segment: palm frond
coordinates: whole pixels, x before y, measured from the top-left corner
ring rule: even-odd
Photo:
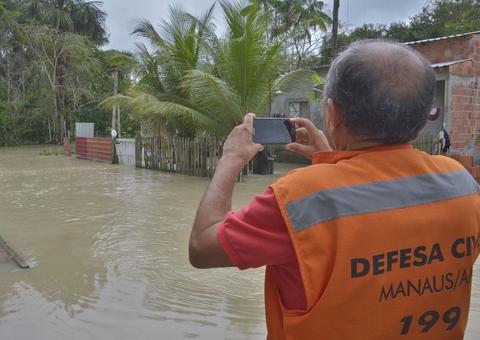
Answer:
[[[138,64],[137,63],[139,62],[133,56],[129,54],[119,53],[113,53],[107,60],[107,64],[113,66],[120,67],[118,66]]]
[[[77,1],[71,3],[70,15],[74,23],[76,32],[90,38],[98,44],[102,45],[108,42],[106,27],[106,23],[107,13],[99,8],[104,4],[99,1]]]
[[[280,53],[281,41],[271,42],[266,42],[267,28],[265,24],[269,14],[257,5],[241,7],[242,3],[234,4],[221,2],[229,27],[229,33],[223,46],[224,51],[220,53],[217,62],[219,76],[233,88],[239,97],[244,112],[260,110],[265,108],[263,99],[269,95],[271,88],[271,83],[277,76],[284,63],[284,59]]]
[[[310,84],[311,82],[313,88],[314,85],[312,81],[312,76],[317,73],[311,70],[307,70],[301,69],[299,70],[295,70],[285,74],[280,77],[274,82],[273,86],[273,90],[275,91],[288,92],[295,88],[302,86],[302,87],[306,84]]]
[[[229,132],[225,127],[225,126],[200,112],[186,106],[171,102],[150,102],[138,107],[137,105],[137,109],[141,109],[141,112],[136,112],[142,121],[154,122],[156,126],[169,123],[169,124],[178,128],[182,128],[193,134],[200,132],[207,131],[213,135],[222,136]]]
[[[129,34],[138,36],[146,39],[154,46],[164,46],[165,43],[162,37],[158,33],[150,22],[147,20],[137,18],[133,20],[134,25],[134,29]]]
[[[238,123],[242,121],[243,117],[246,112],[243,111],[238,98],[238,94],[225,82],[211,75],[198,70],[193,70],[186,73],[183,79],[183,88],[189,95],[190,101],[199,107],[204,114],[214,118],[223,124],[227,124],[232,128],[232,124],[227,122]]]
[[[60,8],[47,8],[44,17],[44,21],[54,28],[64,31],[70,32],[74,32],[75,26],[73,21],[68,12],[67,12]]]

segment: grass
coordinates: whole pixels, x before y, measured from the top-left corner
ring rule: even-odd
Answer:
[[[65,155],[64,149],[63,146],[59,145],[57,146],[51,146],[49,150],[46,149],[39,153],[39,155],[44,156],[49,156],[56,155],[54,156],[61,155]],[[75,154],[76,150],[76,147],[74,142],[71,142],[70,147],[71,154]]]

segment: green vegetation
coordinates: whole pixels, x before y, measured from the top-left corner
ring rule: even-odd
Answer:
[[[402,42],[407,42],[427,39],[431,39],[456,34],[461,34],[480,30],[480,3],[476,0],[427,0],[419,13],[410,18],[410,23],[400,22],[391,23],[388,27],[386,24],[371,24],[367,23],[362,26],[351,29],[341,25],[341,29],[338,35],[337,46],[337,51],[340,52],[344,49],[351,43],[357,40],[364,39],[386,38]],[[323,47],[318,58],[314,58],[313,64],[322,65],[328,65],[332,59],[331,38],[331,34],[326,34],[323,38]]]
[[[87,121],[95,121],[97,130],[107,132],[109,114],[98,109],[98,103],[112,94],[112,76],[113,68],[106,62],[112,52],[99,50],[100,46],[106,42],[105,15],[97,6],[100,2],[75,0],[64,1],[42,0],[8,0],[0,3],[0,86],[3,90],[0,95],[0,145],[13,145],[39,143],[60,143],[68,131],[73,135],[76,122]],[[130,75],[128,69],[122,75],[120,86],[123,90],[130,86]]]
[[[0,146],[39,143],[61,143],[64,135],[74,135],[75,122],[94,122],[97,136],[110,136],[113,113],[121,115],[121,137],[133,137],[142,133],[151,135],[164,134],[193,137],[200,136],[224,136],[241,121],[245,112],[254,112],[261,116],[270,114],[271,104],[277,94],[307,83],[322,84],[311,68],[330,63],[332,56],[330,28],[332,24],[323,0],[266,0],[220,1],[199,16],[188,13],[179,5],[171,5],[169,18],[158,25],[138,18],[131,33],[146,39],[146,44],[138,44],[135,52],[99,49],[108,41],[105,23],[106,13],[101,10],[102,1],[66,0],[3,0],[0,4],[0,95]],[[340,51],[352,41],[365,38],[390,38],[404,42],[480,30],[480,4],[475,0],[428,0],[420,13],[411,18],[410,23],[368,24],[352,29],[340,24],[336,50]],[[226,30],[221,36],[211,21],[214,6],[221,6]],[[316,100],[311,92],[307,97]]]

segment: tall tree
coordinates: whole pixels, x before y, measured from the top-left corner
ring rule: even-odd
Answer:
[[[29,18],[32,18],[57,30],[59,36],[63,33],[73,33],[80,34],[85,36],[99,46],[108,42],[105,22],[106,18],[106,13],[99,8],[103,3],[99,1],[71,0],[27,0],[22,3],[22,10],[24,15]],[[65,79],[66,71],[69,66],[69,55],[65,55],[57,62],[54,82],[55,96],[55,115],[58,120],[60,134],[58,137],[60,141],[65,134],[65,114],[64,110],[65,100],[62,90]]]
[[[415,39],[414,33],[412,31],[407,23],[403,22],[392,22],[387,30],[385,37],[389,39],[395,40],[401,42],[405,42],[414,41]]]
[[[208,67],[207,58],[207,42],[210,38],[208,30],[213,31],[212,22],[213,6],[199,18],[195,18],[187,13],[181,5],[175,4],[169,7],[169,21],[161,21],[158,32],[149,21],[138,19],[132,33],[144,38],[149,42],[152,50],[143,44],[137,44],[136,56],[140,62],[138,66],[139,74],[137,84],[129,90],[130,98],[123,98],[123,102],[127,101],[129,107],[142,116],[143,122],[175,132],[182,136],[194,136],[198,125],[213,127],[216,122],[205,115],[199,115],[194,106],[189,100],[190,96],[183,88],[183,78],[187,72]]]
[[[477,1],[475,1],[472,7],[468,10],[462,14],[462,18],[460,22],[456,22],[450,21],[446,23],[446,34],[456,34],[476,31],[480,30],[480,3]]]
[[[59,115],[58,107],[62,106],[62,117],[67,117],[78,110],[83,98],[92,97],[99,92],[90,94],[85,89],[86,83],[93,89],[91,82],[93,71],[102,72],[97,70],[98,59],[92,55],[93,48],[87,39],[77,34],[62,32],[48,26],[25,26],[23,30],[29,53],[34,57],[35,64],[39,65],[38,75],[43,78],[42,89],[43,96],[51,101],[46,110],[44,104],[41,108],[49,123],[49,143],[53,140],[60,130],[61,125],[52,124]],[[62,72],[62,85],[58,87],[58,72]],[[52,110],[54,115],[50,117]]]
[[[325,4],[323,1],[313,0],[250,0],[250,3],[258,3],[270,14],[270,18],[267,23],[270,27],[270,39],[273,40],[277,38],[283,39],[287,37],[285,45],[288,51],[287,54],[292,56],[292,69],[299,69],[304,59],[316,51],[319,47],[322,41],[321,37],[322,33],[326,31],[327,27],[332,21],[330,17],[325,13]]]
[[[127,89],[132,86],[132,63],[117,64],[112,61],[119,52],[115,50],[96,50],[93,54],[82,58],[76,63],[73,71],[79,75],[80,84],[75,91],[70,91],[69,97],[67,98],[70,105],[70,122],[91,122],[95,123],[95,129],[97,134],[101,133],[104,136],[111,136],[111,128],[112,112],[101,110],[98,106],[99,102],[112,95],[112,81],[115,81],[115,72],[117,76],[117,94],[124,94]],[[132,121],[128,111],[120,111],[118,108],[116,117],[117,123],[120,119],[120,112],[122,124],[116,127],[118,137],[134,136],[136,132],[131,130],[137,126]],[[134,54],[126,54],[131,56]]]
[[[352,30],[345,30],[338,34],[337,43],[333,43],[334,37],[334,32],[330,35],[323,36],[323,47],[321,52],[321,56],[318,60],[318,64],[324,65],[328,64],[336,52],[332,50],[334,45],[340,51],[349,44],[359,39],[378,38],[385,38],[395,40],[401,42],[406,42],[440,37],[452,34],[460,34],[480,30],[480,5],[478,0],[428,0],[420,12],[415,15],[411,18],[410,24],[403,22],[394,22],[387,28],[386,24],[365,24]]]
[[[0,88],[3,88],[0,92],[0,145],[17,144],[19,139],[18,136],[19,130],[16,119],[22,111],[22,104],[25,99],[24,76],[25,66],[27,63],[27,56],[18,39],[21,29],[16,20],[14,14],[8,10],[0,2],[0,35],[3,39],[0,39]]]
[[[420,40],[440,37],[448,35],[446,24],[449,23],[461,23],[463,18],[463,14],[478,5],[477,0],[428,0],[427,2],[419,13],[410,18],[410,28],[414,38],[414,40]],[[460,33],[465,33],[465,31]]]
[[[106,21],[107,13],[100,8],[104,3],[100,1],[69,0],[24,0],[22,3],[22,11],[26,17],[35,19],[40,22],[63,32],[68,32],[83,35],[94,42],[98,46],[105,45],[108,41],[108,35],[106,29]]]
[[[193,17],[178,7],[171,7],[170,22],[164,22],[160,27],[160,32],[156,32],[151,24],[143,22],[134,31],[148,37],[154,48],[153,53],[149,53],[144,45],[139,45],[144,73],[140,81],[132,90],[129,97],[118,98],[126,105],[141,115],[144,121],[168,128],[169,132],[191,136],[207,133],[211,135],[224,136],[236,125],[241,122],[246,112],[266,113],[271,95],[278,90],[284,90],[301,82],[310,82],[312,71],[297,71],[286,74],[281,74],[285,69],[285,59],[282,50],[283,40],[279,39],[268,44],[265,40],[269,16],[262,6],[255,3],[249,5],[240,3],[232,4],[226,1],[220,2],[226,22],[226,33],[222,38],[218,37],[211,22],[213,7],[199,18]]]
[[[341,52],[351,43],[357,40],[364,39],[370,39],[385,38],[388,32],[385,24],[364,24],[364,25],[357,27],[349,33],[341,33],[337,35],[337,42],[333,45],[333,33],[330,35],[325,35],[321,57],[319,60],[319,64],[324,65],[328,65],[331,61],[337,54]]]

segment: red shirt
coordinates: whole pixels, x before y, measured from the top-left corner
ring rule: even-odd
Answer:
[[[272,189],[268,188],[262,195],[256,195],[250,204],[235,212],[229,212],[218,228],[217,236],[223,248],[234,265],[240,269],[257,268],[266,265],[272,266],[274,278],[285,308],[293,310],[306,310],[306,298],[304,289],[301,279],[300,271],[297,259],[290,236],[278,206]]]

